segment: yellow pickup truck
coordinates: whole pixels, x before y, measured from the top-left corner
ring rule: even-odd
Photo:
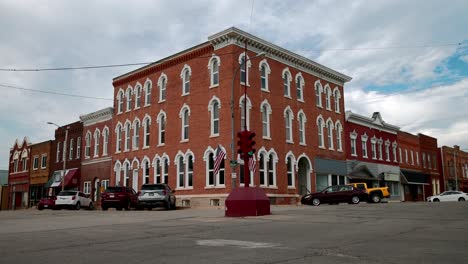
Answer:
[[[389,198],[390,194],[387,187],[368,188],[366,183],[350,183],[347,185],[350,185],[357,189],[364,190],[367,192],[368,196],[368,201],[371,202],[376,203],[380,203],[383,197],[384,198]]]

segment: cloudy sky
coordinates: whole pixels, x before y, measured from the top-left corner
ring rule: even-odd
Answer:
[[[155,61],[205,41],[208,36],[234,26],[353,77],[345,87],[345,101],[347,110],[370,116],[375,111],[379,111],[385,121],[412,133],[424,133],[438,138],[440,145],[458,145],[468,149],[468,7],[467,0],[378,0],[328,0],[280,1],[262,0],[228,1],[217,0],[177,1],[40,1],[0,0],[0,69],[11,69],[68,67],[146,62]],[[31,142],[39,142],[53,138],[54,127],[47,125],[47,121],[64,124],[78,120],[79,116],[112,105],[112,78],[138,67],[128,67],[65,71],[20,72],[0,71],[0,141],[0,169],[7,169],[9,150],[16,140],[28,136]],[[52,92],[104,98],[90,99],[48,94],[11,88],[10,86]]]

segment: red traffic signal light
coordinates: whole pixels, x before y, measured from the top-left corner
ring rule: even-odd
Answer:
[[[242,131],[237,134],[239,138],[237,145],[239,146],[238,153],[239,155],[240,153],[242,160],[245,156],[243,155],[249,155],[249,156],[254,154],[256,150],[252,147],[257,143],[252,139],[254,138],[256,134],[247,130]]]
[[[249,153],[248,151],[249,156],[255,155],[253,154],[257,151],[255,150],[257,149],[253,148],[256,143],[256,141],[254,139],[255,135],[256,136],[255,132],[250,132],[249,136],[248,137],[248,143],[247,143],[249,147]]]

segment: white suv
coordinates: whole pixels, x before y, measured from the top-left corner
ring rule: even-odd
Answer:
[[[55,208],[60,209],[65,207],[75,209],[80,211],[81,207],[86,207],[90,210],[91,210],[95,207],[94,206],[91,199],[85,194],[79,191],[71,190],[64,190],[66,191],[61,191],[57,196],[55,203]]]

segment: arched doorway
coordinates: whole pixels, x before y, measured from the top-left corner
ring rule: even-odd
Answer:
[[[311,167],[309,160],[305,157],[304,156],[299,158],[298,163],[298,181],[299,195],[305,195],[310,192],[311,192],[311,183],[310,179]]]

